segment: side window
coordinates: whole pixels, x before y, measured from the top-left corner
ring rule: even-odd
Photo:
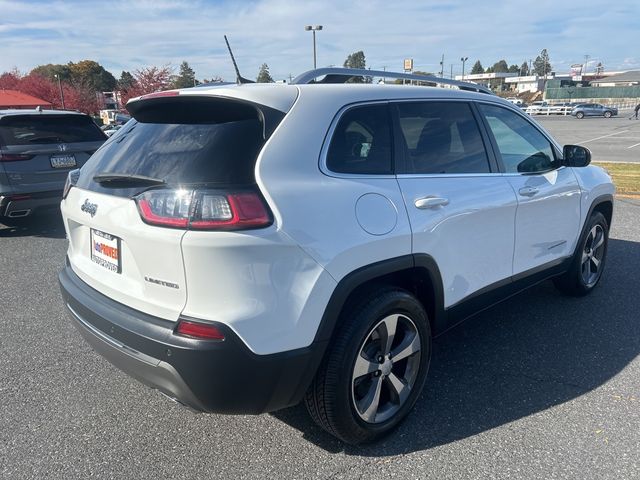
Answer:
[[[392,164],[392,146],[390,120],[387,103],[354,107],[343,114],[333,134],[327,155],[327,167],[332,171],[338,173],[365,174],[389,174],[393,173]]]
[[[479,108],[487,120],[496,142],[505,168],[507,173],[533,173],[551,170],[558,167],[550,142],[532,125],[526,120],[517,114],[505,108],[484,104],[479,104]]]
[[[397,103],[399,123],[404,143],[405,161],[401,173],[411,174],[490,173],[489,161],[479,129],[469,105],[462,102],[428,102]]]

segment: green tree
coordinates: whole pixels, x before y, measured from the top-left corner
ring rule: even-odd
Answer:
[[[533,73],[540,76],[545,76],[550,73],[552,69],[548,53],[546,49],[542,49],[540,53],[536,58],[533,64]]]
[[[71,71],[67,65],[53,64],[47,64],[45,65],[38,66],[31,70],[30,74],[35,74],[43,77],[51,81],[57,82],[56,74],[62,82],[66,82],[70,81],[71,77]]]
[[[530,75],[528,64],[525,60],[522,65],[520,67],[520,75],[522,76],[526,76]]]
[[[270,74],[268,65],[264,62],[260,67],[256,82],[261,83],[273,83],[274,81]]]
[[[366,69],[366,61],[364,52],[361,50],[348,55],[344,62],[343,66],[347,68],[360,69]],[[353,77],[348,80],[348,83],[372,83],[372,77],[368,76],[359,76],[357,77]]]
[[[520,69],[517,64],[514,64],[509,66],[508,71],[510,73],[519,73]]]
[[[477,60],[474,64],[472,68],[470,73],[473,74],[480,74],[484,73],[484,68],[483,68],[481,63],[480,60]]]
[[[504,59],[497,61],[493,66],[491,70],[495,73],[505,73],[509,71],[509,67],[507,63]]]
[[[362,69],[366,69],[366,62],[365,55],[363,51],[358,51],[353,53],[348,55],[348,56],[344,62],[343,66],[347,68]]]
[[[92,60],[83,60],[77,63],[69,62],[68,67],[70,71],[70,82],[78,88],[83,88],[90,92],[94,92],[111,91],[115,89],[117,82],[114,76],[98,63]]]
[[[181,88],[186,88],[195,86],[197,83],[194,70],[189,66],[188,62],[183,61],[180,66],[178,75],[173,77],[171,87],[176,89]]]
[[[127,91],[135,86],[136,80],[130,72],[126,71],[122,71],[120,77],[117,81],[117,89],[121,91]]]

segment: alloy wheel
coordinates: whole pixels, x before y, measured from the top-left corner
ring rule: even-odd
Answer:
[[[384,318],[370,330],[359,350],[352,372],[352,396],[353,404],[358,415],[364,422],[377,424],[387,421],[395,415],[405,403],[415,383],[420,365],[421,351],[421,339],[416,325],[407,315],[393,314]]]
[[[603,228],[600,224],[596,224],[590,231],[586,239],[583,250],[581,260],[581,270],[583,283],[588,287],[595,285],[601,275],[602,270],[605,246],[605,232]]]

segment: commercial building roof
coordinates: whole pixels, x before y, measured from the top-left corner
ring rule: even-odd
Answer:
[[[635,84],[640,84],[640,70],[633,70],[622,73],[591,81],[591,85],[596,86],[599,84],[620,84],[624,85]]]
[[[51,103],[39,98],[14,90],[10,90],[0,89],[0,109],[19,108],[34,108],[38,106],[45,108],[50,108],[53,106]]]

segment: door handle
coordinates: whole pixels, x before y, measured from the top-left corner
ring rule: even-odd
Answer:
[[[430,209],[438,207],[445,206],[449,204],[449,200],[446,198],[430,196],[426,196],[428,197],[424,197],[416,199],[414,203],[415,207],[419,209]]]
[[[535,187],[523,187],[519,189],[519,194],[523,196],[531,197],[535,195],[539,192],[539,189]]]

